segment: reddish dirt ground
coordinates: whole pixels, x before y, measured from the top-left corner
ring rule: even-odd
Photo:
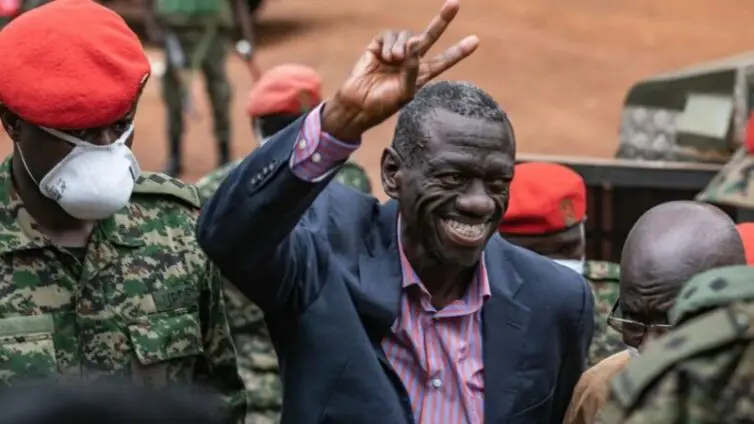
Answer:
[[[519,152],[608,157],[615,151],[619,113],[623,96],[633,82],[653,74],[751,49],[754,9],[749,0],[637,0],[609,3],[603,0],[533,0],[521,1],[463,0],[460,14],[439,45],[444,47],[467,34],[476,33],[483,43],[475,55],[446,74],[443,78],[470,80],[491,93],[510,114],[519,139]],[[299,62],[315,67],[323,77],[327,94],[335,91],[368,41],[381,30],[391,28],[421,30],[441,4],[442,0],[269,0],[260,17],[260,63],[264,68],[287,62]],[[145,91],[137,116],[136,154],[145,170],[160,170],[165,158],[164,115],[157,78],[153,78]],[[201,117],[189,125],[184,179],[191,181],[211,171],[215,165],[215,150],[210,130],[209,112],[202,86],[194,88]],[[228,66],[235,94],[233,152],[239,157],[248,152],[254,142],[242,109],[251,83],[241,61],[234,57]],[[355,155],[376,179],[381,150],[392,139],[393,119],[367,134],[362,148]],[[7,136],[1,146],[6,152],[11,149]],[[150,50],[149,55],[160,58],[160,51]]]

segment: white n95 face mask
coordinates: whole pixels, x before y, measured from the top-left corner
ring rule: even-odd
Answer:
[[[72,150],[38,182],[38,187],[43,195],[57,202],[69,215],[82,220],[101,220],[111,216],[128,203],[134,187],[134,183],[140,172],[139,166],[131,150],[125,143],[134,130],[133,122],[129,127],[114,143],[107,145],[95,145],[67,133],[44,127],[39,128],[74,145]],[[21,158],[27,171],[31,175],[22,154]]]

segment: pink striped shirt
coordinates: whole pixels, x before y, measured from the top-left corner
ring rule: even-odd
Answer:
[[[464,297],[437,311],[431,304],[431,297],[407,260],[399,241],[403,291],[399,315],[391,329],[391,334],[382,343],[386,356],[407,390],[417,424],[479,424],[484,422],[484,367],[483,362],[481,312],[484,301],[490,297],[490,288],[483,256],[478,269]],[[345,143],[321,131],[321,104],[305,120],[300,139],[291,158],[290,166],[294,174],[306,181],[320,181],[338,168],[359,145],[360,141]]]
[[[465,296],[438,311],[431,304],[431,296],[421,282],[405,256],[399,242],[403,287],[400,315],[391,328],[391,335],[384,340],[382,345],[388,359],[407,390],[417,424],[479,424],[484,422],[484,371],[482,345],[481,311],[485,300],[490,297],[490,288],[483,256],[481,262]]]
[[[291,159],[290,166],[293,173],[304,181],[317,182],[325,178],[331,173],[337,170],[338,166],[346,160],[360,145],[360,140],[352,142],[344,142],[336,139],[330,135],[321,131],[321,112],[324,104],[319,104],[305,119],[301,132],[301,136],[298,141]]]

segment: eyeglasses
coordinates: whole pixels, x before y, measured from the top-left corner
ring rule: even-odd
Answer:
[[[667,332],[673,328],[671,324],[647,324],[629,319],[623,318],[619,306],[620,298],[615,303],[607,318],[607,324],[616,331],[622,334],[626,343],[632,347],[638,347],[647,334],[651,333],[657,335],[661,335]]]

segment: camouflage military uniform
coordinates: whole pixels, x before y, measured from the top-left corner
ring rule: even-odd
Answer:
[[[754,209],[754,155],[750,154],[743,146],[734,155],[731,159],[701,193],[697,196],[697,200],[723,205]]]
[[[648,347],[642,355],[634,359],[621,374],[612,381],[608,401],[600,413],[598,422],[606,424],[624,423],[631,424],[651,424],[682,423],[707,424],[752,422],[754,413],[754,268],[743,266],[717,268],[698,275],[685,286],[669,316],[670,322],[678,327]]]
[[[79,249],[56,247],[39,229],[13,188],[10,157],[0,165],[0,369],[0,386],[10,386],[28,379],[54,378],[62,381],[123,379],[153,386],[199,383],[212,385],[230,402],[235,422],[239,422],[246,409],[246,396],[236,370],[235,352],[229,332],[219,274],[199,248],[194,235],[199,202],[195,188],[159,174],[145,173],[137,180],[131,202],[112,217],[97,223],[87,247]]]
[[[216,4],[219,12],[183,14],[171,11],[181,9],[180,4],[192,4],[198,0],[155,0],[157,19],[166,30],[166,34],[174,34],[179,42],[185,58],[185,67],[191,72],[200,68],[204,75],[206,87],[212,109],[215,138],[218,144],[221,164],[229,160],[229,142],[231,134],[230,112],[231,98],[231,89],[225,69],[233,24],[232,0],[202,0],[200,5],[204,6]],[[166,59],[166,71],[163,76],[162,93],[167,107],[168,131],[171,159],[179,170],[181,160],[180,147],[184,131],[184,119],[183,100],[188,89],[180,76],[186,69],[175,69],[171,61]]]
[[[622,336],[607,325],[607,318],[613,306],[618,299],[619,291],[620,272],[619,265],[614,263],[601,261],[586,261],[583,277],[590,283],[595,302],[595,319],[594,334],[589,354],[589,367],[594,365],[613,354],[621,351],[626,348],[622,341]]]
[[[334,179],[345,185],[366,193],[371,193],[371,183],[366,173],[362,167],[352,162],[346,162]],[[237,160],[219,168],[197,181],[196,186],[199,191],[200,198],[204,201],[213,195],[219,186],[233,169],[242,161]]]

